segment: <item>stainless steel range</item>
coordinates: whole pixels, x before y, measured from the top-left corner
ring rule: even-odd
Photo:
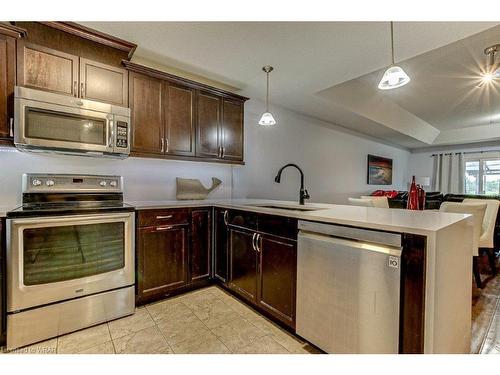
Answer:
[[[127,315],[133,314],[135,306],[134,295],[135,268],[134,261],[134,208],[123,203],[122,178],[117,176],[60,175],[25,174],[23,178],[23,205],[7,214],[7,347],[11,349],[26,345]]]

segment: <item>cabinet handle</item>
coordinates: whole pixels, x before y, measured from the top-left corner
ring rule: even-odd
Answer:
[[[261,244],[261,238],[262,238],[260,234],[257,234],[255,244],[256,242],[256,251],[260,253],[261,251],[261,245],[259,245],[259,241]]]
[[[81,86],[81,90],[80,97],[83,98],[85,97],[84,83],[82,81]]]
[[[218,158],[222,158],[222,148],[223,147],[219,146],[218,153]]]
[[[173,228],[173,226],[165,226],[161,227],[156,227],[155,230],[158,231],[162,231],[169,230]]]
[[[257,236],[257,233],[254,233],[252,239],[252,244],[253,250],[257,252],[255,240]]]
[[[168,153],[169,151],[169,141],[168,137],[165,141],[166,145],[166,151],[164,152]]]
[[[224,213],[223,217],[224,223],[227,227],[228,223],[228,212],[227,209]]]
[[[165,152],[164,151],[164,147],[165,143],[164,138],[161,138],[161,153]]]
[[[221,158],[224,158],[225,152],[225,147],[221,147]]]
[[[11,117],[9,121],[9,136],[12,137],[14,136],[14,118]]]
[[[77,81],[74,81],[74,86],[73,88],[74,92],[74,96],[77,97],[78,97],[78,88]]]
[[[164,216],[156,216],[156,219],[169,219],[173,217],[173,215],[168,215]]]

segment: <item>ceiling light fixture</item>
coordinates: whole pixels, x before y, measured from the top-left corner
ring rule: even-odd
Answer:
[[[386,70],[378,86],[379,89],[384,90],[388,90],[398,88],[405,85],[410,82],[410,78],[404,71],[401,67],[395,65],[394,56],[394,40],[393,23],[391,20],[391,49],[392,63],[390,67]]]
[[[492,46],[485,48],[484,53],[487,57],[486,68],[484,72],[481,76],[481,81],[478,86],[479,87],[483,86],[483,84],[487,84],[492,82],[496,79],[500,78],[500,67],[495,62],[496,55],[500,50],[500,43]]]
[[[265,66],[261,69],[266,73],[267,77],[266,99],[266,109],[265,113],[263,113],[258,123],[259,125],[264,126],[272,126],[276,124],[276,122],[273,116],[269,111],[269,73],[273,71],[275,69],[271,66]]]

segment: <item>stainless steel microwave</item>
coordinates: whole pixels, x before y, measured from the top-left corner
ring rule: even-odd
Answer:
[[[80,154],[90,156],[113,156],[123,158],[128,156],[130,152],[130,136],[131,132],[130,109],[100,102],[87,100],[23,87],[15,86],[14,142],[17,148],[22,150]]]

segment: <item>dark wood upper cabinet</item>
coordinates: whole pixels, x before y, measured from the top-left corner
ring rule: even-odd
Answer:
[[[162,108],[162,81],[142,74],[131,72],[129,91],[132,122],[132,131],[131,148],[132,152],[148,154],[163,154],[164,150],[164,146],[161,141],[164,136],[164,132]]]
[[[259,250],[260,262],[258,302],[259,306],[284,323],[294,328],[295,316],[296,283],[297,261],[297,246],[296,241],[289,240],[264,234],[259,237],[257,245]]]
[[[257,275],[258,268],[257,267],[258,259],[256,250],[254,248],[254,238],[255,232],[249,231],[242,229],[230,227],[229,232],[230,266],[230,274],[229,287],[243,298],[253,303],[257,303],[257,284],[258,280]]]
[[[223,99],[222,104],[222,138],[221,136],[222,144],[222,156],[224,159],[241,161],[243,160],[243,125],[244,127],[243,118],[243,102],[229,99]]]
[[[82,98],[110,103],[115,105],[128,107],[128,72],[124,69],[104,64],[84,58],[80,58],[79,62],[80,72],[80,97]]]
[[[215,224],[214,233],[215,237],[214,246],[214,277],[226,284],[228,280],[228,235],[227,218],[228,210],[224,209],[215,208],[214,213],[214,226]]]
[[[198,92],[197,99],[197,138],[196,155],[202,157],[219,158],[221,155],[221,97],[211,94],[202,92]]]
[[[74,55],[22,41],[19,41],[17,51],[17,77],[18,85],[24,86],[66,95],[78,96],[79,74],[79,57]]]
[[[194,116],[195,90],[188,88],[164,82],[163,106],[165,126],[165,153],[174,155],[195,156],[195,125]]]
[[[211,221],[212,217],[211,212],[213,211],[209,208],[207,209],[193,209],[191,215],[191,236],[190,261],[190,281],[193,282],[203,279],[209,279],[211,275],[212,231]]]
[[[142,228],[138,230],[138,245],[137,249],[138,267],[137,283],[138,293],[138,301],[143,302],[168,295],[172,291],[180,288],[187,284],[188,225],[178,225],[176,226],[163,226]]]
[[[14,116],[13,111],[14,99],[13,101],[14,92],[16,68],[15,64],[16,60],[16,37],[7,34],[8,30],[4,30],[0,25],[0,138],[12,138],[13,134],[13,120]]]

